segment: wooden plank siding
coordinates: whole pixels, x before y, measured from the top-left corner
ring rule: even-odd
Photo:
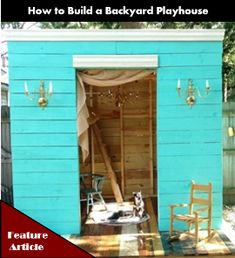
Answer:
[[[95,41],[91,42],[87,41],[77,42],[50,42],[34,41],[32,42],[10,42],[8,49],[10,53],[28,54],[32,53],[37,55],[38,54],[74,54],[78,53],[85,54],[102,54],[100,53],[109,54],[147,54],[188,53],[222,53],[222,46],[221,42],[209,42],[211,41],[203,42],[170,42],[168,41],[154,42],[147,41],[149,42],[105,42]]]
[[[11,151],[11,147],[10,126],[10,120],[9,113],[10,115],[10,110],[8,106],[3,105],[2,107],[1,105],[1,199],[11,205],[13,205],[12,184],[12,168]]]
[[[227,102],[229,103],[224,103],[223,108],[223,187],[224,203],[227,204],[234,205],[235,203],[235,148],[235,137],[233,136],[228,136],[228,127],[233,127],[235,130],[235,102]]]
[[[27,58],[23,59],[21,54],[13,54],[11,58],[12,62],[12,66],[19,67],[19,66],[23,68],[26,67],[30,68],[35,67],[40,67],[40,64],[43,64],[43,67],[48,67],[67,68],[71,68],[72,57],[71,54],[49,54],[51,55],[45,54],[41,54],[37,55],[33,54],[26,54]],[[163,67],[181,66],[190,65],[196,65],[200,62],[200,66],[214,66],[215,62],[220,63],[222,58],[220,53],[200,53],[196,55],[194,54],[184,54],[181,53],[177,54],[162,54],[158,64]]]
[[[75,70],[72,66],[72,55],[87,54],[155,54],[159,56],[159,66],[157,70],[157,137],[158,189],[158,221],[160,230],[168,230],[169,213],[166,209],[167,205],[181,200],[177,196],[182,197],[182,201],[186,201],[189,196],[186,191],[192,178],[199,183],[211,181],[213,185],[218,184],[217,191],[213,190],[215,198],[213,210],[221,210],[222,204],[222,190],[221,101],[221,64],[222,42],[81,42],[12,42],[8,42],[9,56],[9,68],[11,91],[11,121],[13,169],[14,199],[14,206],[58,233],[80,233],[79,181],[78,152],[76,134],[77,130],[76,113],[76,81]],[[183,100],[178,97],[176,90],[177,79],[181,79],[182,88],[186,88],[188,78],[193,79],[195,86],[203,90],[206,79],[210,81],[211,91],[207,99],[198,99],[196,104],[190,109]],[[45,80],[47,86],[49,81],[53,81],[53,89],[55,93],[49,101],[49,105],[44,109],[36,108],[36,103],[28,100],[23,93],[23,82],[27,81],[30,92],[39,87],[39,80]],[[218,228],[221,221],[221,214],[213,216],[214,227]],[[169,194],[166,188],[171,181],[175,194]],[[60,181],[64,178],[63,185]],[[44,192],[45,188],[51,189]]]
[[[202,64],[196,67],[192,66],[187,68],[186,65],[179,67],[165,67],[158,69],[157,119],[158,159],[158,188],[159,230],[168,230],[169,226],[169,205],[173,203],[189,203],[189,198],[190,180],[194,180],[198,183],[203,183],[212,182],[213,186],[213,227],[217,228],[221,225],[222,202],[222,163],[221,154],[222,148],[221,144],[222,130],[221,126],[222,114],[221,75],[221,65],[219,58],[211,60],[214,66],[208,64],[205,69]],[[179,98],[174,90],[176,86],[177,78],[181,80],[181,88],[187,87],[187,79],[192,78],[195,85],[202,93],[206,78],[210,81],[211,89],[212,89],[208,98],[197,98],[196,104],[190,109],[185,103],[184,99]],[[181,58],[184,59],[184,54]]]
[[[44,109],[37,107],[36,101],[31,101],[22,94],[22,89],[23,81],[18,80],[14,80],[14,76],[10,76],[11,78],[11,111],[13,166],[14,202],[15,207],[19,209],[46,226],[60,234],[73,233],[80,233],[80,227],[79,182],[78,171],[77,125],[76,110],[76,87],[75,70],[71,67],[62,73],[63,68],[52,75],[48,72],[49,80],[53,81],[54,95],[49,101],[49,106]],[[23,69],[25,72],[19,71],[19,75],[28,82],[29,90],[32,92],[39,87],[39,76],[42,80],[47,78],[45,68],[45,64],[41,63],[38,68],[38,74],[34,76],[29,70],[34,69],[34,64],[28,69],[24,69],[24,64],[19,63],[18,65],[10,64],[10,74],[15,73],[14,69]],[[21,61],[30,59],[21,56]],[[49,82],[44,80],[47,87]],[[52,66],[52,70],[58,70]]]

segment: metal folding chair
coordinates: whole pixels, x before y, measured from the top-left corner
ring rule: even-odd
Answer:
[[[104,181],[104,176],[96,174],[88,173],[84,174],[81,174],[80,179],[81,177],[81,183],[83,187],[81,190],[81,193],[83,193],[86,195],[87,207],[87,215],[89,212],[89,207],[94,205],[96,203],[101,203],[104,207],[107,210],[106,205],[102,195],[102,189]],[[91,186],[88,186],[88,184],[90,181]],[[96,201],[96,202],[94,201],[95,199]]]

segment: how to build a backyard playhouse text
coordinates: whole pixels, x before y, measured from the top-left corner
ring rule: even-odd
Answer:
[[[107,16],[111,15],[113,16],[118,15],[132,17],[140,15],[165,15],[175,17],[181,15],[199,15],[206,16],[208,13],[208,9],[196,8],[189,9],[182,8],[180,5],[176,8],[168,8],[165,6],[151,6],[148,8],[138,8],[140,9],[127,8],[126,6],[122,6],[122,8],[113,8],[108,6],[101,8],[95,8],[92,6],[80,6],[77,8],[71,6],[66,8],[60,8],[56,7],[52,8],[38,8],[31,6],[33,7],[28,7],[28,15],[34,15],[38,16],[43,15],[78,15],[82,16],[93,15],[107,15]]]

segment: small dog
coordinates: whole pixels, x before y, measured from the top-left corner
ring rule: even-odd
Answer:
[[[144,206],[144,202],[143,200],[141,191],[137,192],[133,192],[134,199],[133,216],[142,218],[145,214]]]

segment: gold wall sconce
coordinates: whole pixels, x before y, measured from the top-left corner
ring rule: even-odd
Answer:
[[[191,109],[192,107],[196,102],[196,98],[199,97],[205,98],[209,93],[210,89],[209,81],[207,80],[206,79],[205,86],[205,96],[202,96],[198,88],[194,87],[192,79],[189,79],[188,82],[187,88],[184,90],[185,100],[188,105],[189,105]],[[181,90],[181,82],[179,79],[177,82],[177,90],[179,97],[183,97],[181,95],[182,88]]]
[[[230,137],[234,137],[235,135],[235,129],[231,126],[229,126],[228,129],[228,136]]]
[[[51,96],[52,96],[53,92],[53,86],[51,80],[49,83],[49,88],[47,89],[45,89],[45,85],[44,81],[40,81],[40,83],[39,90],[32,93],[30,93],[28,87],[27,82],[24,82],[24,88],[25,94],[30,100],[34,100],[38,95],[37,102],[37,104],[41,107],[43,108],[47,106],[48,105],[48,101]]]

